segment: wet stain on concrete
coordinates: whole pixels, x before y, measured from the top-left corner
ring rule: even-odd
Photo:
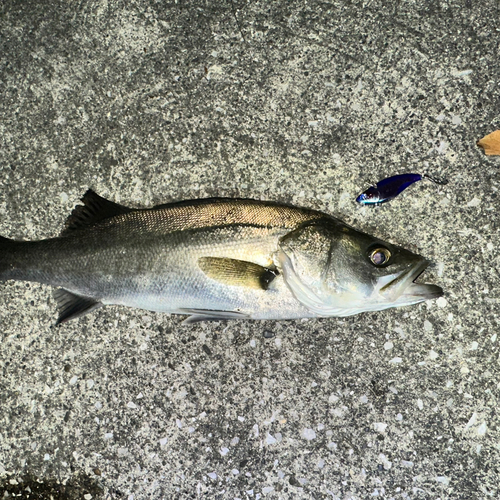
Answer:
[[[78,474],[66,481],[61,481],[55,478],[39,478],[32,475],[15,476],[15,475],[8,476],[0,480],[0,499],[22,498],[24,500],[99,500],[103,498],[103,490],[95,480],[84,474]]]

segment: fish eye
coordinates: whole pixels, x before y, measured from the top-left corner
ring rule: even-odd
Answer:
[[[382,247],[378,247],[373,249],[369,254],[370,261],[376,266],[382,266],[386,265],[389,261],[391,257],[391,252],[386,248]]]

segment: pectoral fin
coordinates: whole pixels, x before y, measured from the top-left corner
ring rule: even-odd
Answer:
[[[58,289],[54,291],[54,297],[57,303],[60,315],[56,323],[57,326],[70,320],[86,314],[93,310],[102,306],[103,304],[93,299],[77,295],[64,289]]]
[[[198,264],[201,270],[210,278],[227,285],[247,287],[257,289],[267,290],[269,285],[278,274],[276,271],[270,269],[251,262],[227,258],[205,257],[198,258]]]

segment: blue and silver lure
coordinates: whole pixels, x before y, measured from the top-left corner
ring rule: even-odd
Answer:
[[[393,176],[384,179],[380,181],[374,186],[370,187],[356,198],[356,202],[365,205],[379,205],[393,199],[412,184],[425,178],[439,185],[443,185],[447,184],[447,181],[434,178],[426,174],[407,173]]]

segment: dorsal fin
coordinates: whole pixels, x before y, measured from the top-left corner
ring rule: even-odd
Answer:
[[[64,236],[75,230],[90,226],[98,222],[118,215],[128,213],[134,209],[123,206],[108,200],[100,196],[90,189],[84,195],[81,200],[85,204],[76,206],[66,221],[66,225],[60,236]]]

